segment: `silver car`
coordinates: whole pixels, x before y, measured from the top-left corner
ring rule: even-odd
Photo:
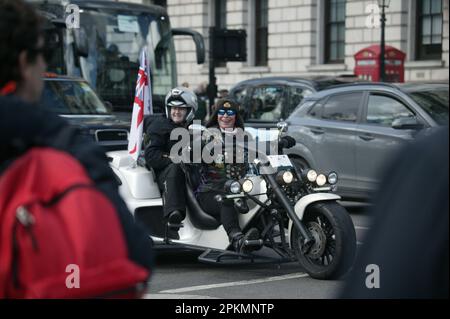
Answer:
[[[338,193],[347,199],[368,199],[377,187],[383,167],[404,142],[412,139],[417,135],[439,126],[448,125],[449,95],[449,84],[397,84],[365,83],[339,86],[317,93],[306,98],[288,118],[288,134],[296,139],[298,145],[287,151],[296,166],[301,168],[310,167],[325,173],[333,171],[339,173]]]

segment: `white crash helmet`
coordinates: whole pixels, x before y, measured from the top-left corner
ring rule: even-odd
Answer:
[[[186,123],[190,123],[194,119],[195,113],[198,109],[197,98],[196,94],[192,91],[184,87],[176,87],[171,90],[167,95],[165,99],[166,116],[170,119],[170,107],[183,107],[188,108],[186,117],[185,119]]]

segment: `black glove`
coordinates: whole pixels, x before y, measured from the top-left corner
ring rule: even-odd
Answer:
[[[285,135],[286,136],[281,137],[279,143],[279,147],[282,149],[286,148],[287,149],[292,147],[295,146],[296,142],[297,141],[293,138],[289,136]]]

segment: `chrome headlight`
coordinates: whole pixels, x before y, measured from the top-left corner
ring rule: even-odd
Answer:
[[[246,179],[242,181],[242,190],[246,193],[250,193],[253,189],[253,182],[251,180],[247,179]]]
[[[337,184],[338,180],[338,174],[336,172],[332,172],[328,174],[328,183],[332,185],[333,185]]]
[[[278,172],[276,176],[276,180],[278,184],[283,185],[289,184],[293,182],[294,177],[291,171],[282,171]]]
[[[319,174],[317,177],[316,182],[318,186],[324,186],[326,184],[327,180],[326,176],[323,174]]]
[[[239,182],[235,181],[231,183],[229,189],[231,193],[235,194],[239,194],[241,191],[241,186]]]
[[[309,169],[306,175],[307,178],[310,183],[315,182],[318,176],[317,177],[317,173],[316,171],[311,169],[310,171]]]
[[[238,181],[232,180],[228,180],[225,184],[225,191],[234,194],[238,194],[240,193],[242,188],[241,189],[241,185]]]
[[[293,172],[288,171],[285,171],[282,176],[283,181],[285,184],[289,184],[293,182],[294,177],[292,173]]]

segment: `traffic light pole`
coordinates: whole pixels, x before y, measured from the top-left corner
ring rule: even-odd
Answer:
[[[385,32],[386,20],[385,7],[383,4],[382,8],[381,21],[381,37],[380,58],[380,79],[381,83],[386,81],[385,66]]]
[[[217,97],[217,93],[216,80],[215,71],[214,48],[214,39],[215,31],[214,33],[215,28],[214,27],[210,27],[209,32],[209,67],[209,83],[207,91],[209,102],[208,108],[210,112],[208,113],[212,115],[211,108],[215,102],[215,98]]]

